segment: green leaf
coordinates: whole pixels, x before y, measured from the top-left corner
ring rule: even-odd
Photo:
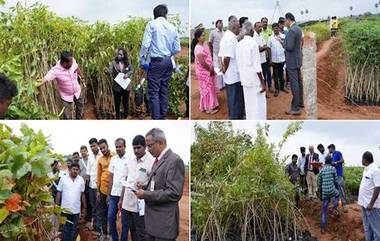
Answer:
[[[9,212],[4,206],[1,210],[0,208],[0,223],[1,225],[3,221],[8,217],[9,213]]]
[[[30,163],[26,163],[17,171],[16,175],[16,179],[19,179],[24,176],[29,172],[31,171],[31,167],[32,168]]]
[[[10,190],[1,190],[0,193],[0,200],[7,200],[10,196],[12,193]]]

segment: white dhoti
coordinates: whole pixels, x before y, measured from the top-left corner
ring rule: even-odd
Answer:
[[[243,86],[244,98],[246,117],[247,120],[266,120],[267,118],[267,112],[266,95],[264,91],[264,93],[260,93],[261,88],[259,85],[258,87],[254,86]]]
[[[223,76],[222,74],[218,74],[215,79],[216,83],[215,82],[216,87],[220,90],[225,87],[225,84],[223,80]],[[217,54],[213,54],[213,63],[214,69],[221,71],[221,65],[219,61],[219,56],[218,58]]]

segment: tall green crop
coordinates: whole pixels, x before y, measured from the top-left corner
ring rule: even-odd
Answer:
[[[15,110],[9,114],[7,118],[18,119],[39,119],[56,118],[62,110],[62,105],[56,84],[53,82],[41,87],[37,90],[34,83],[39,79],[43,78],[50,68],[58,61],[59,53],[64,50],[72,51],[74,56],[83,72],[87,87],[82,86],[88,100],[95,104],[97,118],[114,118],[115,114],[112,90],[112,79],[104,70],[114,57],[115,49],[122,47],[126,49],[135,71],[132,77],[132,85],[138,83],[146,74],[139,68],[138,55],[145,27],[149,19],[134,16],[127,21],[113,25],[102,21],[90,24],[74,17],[63,18],[48,10],[46,6],[35,4],[27,8],[18,4],[0,15],[0,70],[6,74],[18,73],[17,84],[28,90],[20,93],[21,97],[16,99],[11,108]],[[178,116],[182,115],[177,107],[184,102],[184,96],[171,93],[169,100],[169,113]],[[172,90],[184,89],[184,83],[174,80],[169,83]],[[180,28],[181,24],[178,16],[174,15],[169,18]],[[23,107],[27,101],[33,112],[24,111]],[[135,107],[132,100],[131,113],[135,113]],[[12,71],[4,65],[12,65]],[[185,79],[184,73],[178,78]],[[134,98],[133,93],[130,98]]]
[[[294,201],[294,188],[289,181],[284,170],[284,162],[278,158],[278,154],[288,137],[296,133],[301,127],[301,123],[295,122],[289,126],[281,141],[277,144],[268,143],[269,126],[257,125],[257,132],[254,139],[249,135],[243,132],[234,132],[231,122],[211,122],[207,128],[196,125],[195,130],[196,140],[191,148],[192,164],[191,170],[192,182],[192,226],[198,237],[202,240],[226,240],[234,236],[240,236],[235,240],[288,240],[288,237],[293,237],[303,228],[298,219]]]

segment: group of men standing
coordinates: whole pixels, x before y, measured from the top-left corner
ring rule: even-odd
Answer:
[[[327,225],[328,209],[331,199],[333,199],[333,211],[335,215],[339,215],[338,207],[342,206],[344,212],[346,212],[345,206],[347,201],[346,197],[343,166],[344,162],[343,156],[341,152],[337,150],[334,144],[329,144],[327,153],[322,143],[317,146],[319,154],[315,152],[313,146],[309,146],[309,152],[307,155],[305,146],[300,148],[301,155],[292,154],[292,162],[285,167],[290,181],[296,186],[296,193],[295,198],[296,206],[299,207],[300,197],[299,190],[311,200],[318,198],[317,193],[322,202],[321,223],[321,233],[325,233]],[[360,185],[358,199],[358,204],[361,208],[366,241],[373,241],[380,240],[380,201],[379,197],[380,191],[380,168],[375,165],[372,153],[367,151],[362,154],[362,164],[364,168],[362,179]]]
[[[299,26],[296,24],[294,15],[288,12],[285,17],[281,17],[278,22],[273,23],[271,27],[268,26],[268,20],[265,16],[260,21],[253,23],[249,21],[248,17],[242,17],[238,20],[236,16],[229,16],[227,31],[223,32],[223,24],[222,20],[216,20],[216,29],[210,32],[209,46],[213,57],[213,64],[216,71],[222,73],[218,75],[218,88],[226,88],[229,119],[267,119],[266,98],[269,98],[267,90],[277,98],[281,91],[288,93],[287,87],[285,81],[284,67],[286,63],[286,79],[290,84],[293,97],[290,110],[285,114],[294,115],[300,115],[300,108],[303,108],[303,90],[301,74],[302,58],[302,32]],[[272,85],[273,78],[275,89]]]
[[[299,156],[295,154],[292,157],[292,162],[286,166],[286,170],[290,177],[290,181],[294,184],[298,184],[301,192],[309,199],[318,199],[317,193],[319,189],[318,186],[318,179],[321,170],[326,161],[326,158],[331,158],[331,164],[334,168],[336,173],[336,180],[338,185],[339,193],[339,197],[342,202],[343,207],[346,202],[345,188],[344,184],[343,171],[343,165],[344,161],[343,156],[341,152],[337,150],[334,144],[330,144],[328,147],[328,151],[327,153],[323,144],[319,144],[317,147],[319,153],[315,152],[313,145],[309,146],[309,152],[310,153],[306,154],[306,148],[301,146],[300,151],[301,155]]]
[[[122,137],[115,140],[116,155],[112,153],[105,139],[90,138],[89,143],[91,151],[89,155],[86,146],[80,147],[80,153],[74,152],[71,159],[67,160],[67,170],[59,170],[57,161],[52,166],[53,172],[49,175],[53,178],[59,178],[52,187],[56,203],[66,210],[62,213],[68,218],[62,228],[62,241],[72,241],[76,240],[80,215],[84,217],[87,228],[98,233],[100,240],[104,240],[110,235],[113,241],[126,241],[130,232],[133,241],[148,240],[175,240],[179,232],[179,210],[178,203],[182,196],[185,173],[184,164],[181,158],[167,147],[165,133],[157,128],[152,128],[145,136],[139,135],[134,137],[132,144],[135,157],[131,158],[126,153],[126,143]],[[121,220],[122,226],[121,233],[118,232],[116,222],[119,212],[121,213]]]

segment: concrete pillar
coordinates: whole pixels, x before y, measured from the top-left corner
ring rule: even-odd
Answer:
[[[317,56],[316,37],[315,33],[307,32],[304,37],[303,52],[303,61],[302,72],[303,82],[304,98],[304,102],[306,114],[306,119],[314,120],[318,119],[317,100]]]

